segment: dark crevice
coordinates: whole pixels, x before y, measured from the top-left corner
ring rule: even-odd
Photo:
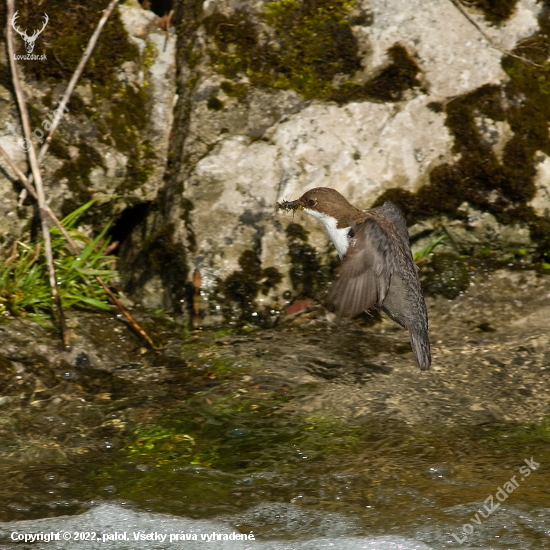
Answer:
[[[110,231],[110,234],[112,242],[118,242],[122,244],[129,238],[136,227],[144,222],[149,212],[151,205],[150,201],[126,208],[112,227]]]
[[[160,17],[162,17],[167,14],[172,10],[173,4],[172,0],[140,0],[140,3],[144,9],[150,10]]]

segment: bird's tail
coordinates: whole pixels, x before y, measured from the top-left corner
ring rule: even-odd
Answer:
[[[430,345],[427,330],[423,329],[418,329],[410,332],[410,337],[412,349],[417,363],[422,372],[430,368],[431,362],[431,356]]]

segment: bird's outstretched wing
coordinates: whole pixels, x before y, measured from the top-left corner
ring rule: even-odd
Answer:
[[[395,230],[403,243],[409,246],[409,236],[406,221],[400,209],[392,202],[386,201],[383,205],[370,210],[371,214],[380,214],[384,216],[384,218],[392,223]]]
[[[411,253],[405,220],[397,208],[391,203],[386,203],[382,206],[368,211],[366,220],[352,228],[354,235],[342,262],[338,275],[327,298],[327,308],[341,317],[352,317],[370,308],[381,308],[393,320],[410,331],[411,343],[417,364],[423,370],[429,368],[431,362],[430,345],[428,335],[428,317],[416,266]]]
[[[352,317],[364,311],[382,305],[389,288],[392,273],[395,267],[395,250],[392,250],[392,243],[388,234],[388,228],[381,217],[372,211],[366,220],[352,228],[354,236],[344,257],[337,277],[327,297],[327,308],[336,313],[340,317]]]

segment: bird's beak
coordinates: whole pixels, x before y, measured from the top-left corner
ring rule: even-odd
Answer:
[[[287,201],[283,200],[282,202],[276,204],[277,208],[286,211],[295,211],[302,208],[302,206],[299,201],[300,200],[291,201]]]

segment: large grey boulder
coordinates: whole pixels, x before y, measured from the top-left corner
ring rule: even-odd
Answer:
[[[329,276],[336,257],[322,226],[303,214],[275,213],[274,202],[295,197],[316,186],[335,187],[359,207],[368,208],[384,193],[396,188],[414,194],[430,184],[433,168],[458,162],[462,156],[447,123],[446,105],[486,85],[503,86],[510,80],[502,65],[502,52],[487,42],[486,35],[502,49],[508,49],[537,32],[540,7],[534,0],[521,0],[507,20],[493,26],[481,12],[467,10],[484,35],[452,3],[432,0],[387,2],[375,0],[358,2],[348,15],[361,66],[353,75],[337,74],[331,84],[335,88],[368,83],[396,63],[392,48],[398,45],[418,68],[416,85],[396,95],[397,100],[382,101],[363,97],[341,101],[337,93],[326,99],[308,99],[292,90],[258,84],[257,68],[237,69],[230,80],[224,64],[229,58],[238,66],[241,50],[238,41],[251,27],[257,29],[259,45],[250,41],[251,50],[276,39],[278,31],[266,23],[266,13],[279,9],[280,3],[257,2],[249,3],[210,0],[204,3],[185,45],[194,52],[191,64],[189,55],[180,57],[179,104],[185,137],[173,153],[182,157],[178,174],[172,176],[166,213],[168,222],[174,226],[173,239],[184,247],[189,271],[200,269],[206,308],[211,315],[225,310],[238,317],[239,307],[227,310],[227,303],[240,303],[226,285],[247,271],[243,255],[254,253],[261,267],[255,271],[256,285],[249,286],[249,311],[280,310],[304,289],[291,277],[300,253],[308,254],[321,279]],[[432,224],[434,231],[427,241],[445,225],[456,240],[455,252],[474,251],[487,245],[506,250],[531,246],[528,226],[502,228],[493,214],[482,212],[467,227],[450,219]],[[481,141],[501,163],[505,146],[514,135],[508,122],[479,111],[472,120]],[[274,267],[282,277],[279,283],[266,286],[263,270]],[[286,228],[295,224],[302,226],[301,238],[292,237]]]

